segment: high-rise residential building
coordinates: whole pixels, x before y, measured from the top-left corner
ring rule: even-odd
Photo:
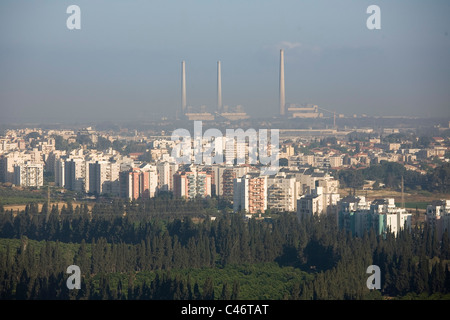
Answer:
[[[246,166],[240,166],[238,167],[223,167],[219,172],[219,182],[218,180],[219,188],[219,196],[226,201],[233,202],[234,179],[239,178],[243,176],[249,172],[250,167]]]
[[[134,200],[139,198],[139,171],[136,167],[127,171],[123,171],[119,173],[120,191],[120,196],[129,199]]]
[[[64,151],[58,150],[54,150],[47,155],[46,155],[44,168],[45,168],[46,171],[50,172],[55,175],[56,166],[57,160],[64,156],[65,156],[66,152]]]
[[[158,191],[172,191],[173,189],[173,177],[176,172],[177,172],[178,168],[178,164],[174,163],[165,162],[161,162],[156,164],[156,167],[158,179]]]
[[[300,194],[306,194],[311,193],[313,189],[320,186],[325,188],[325,193],[333,193],[338,191],[339,182],[326,172],[318,170],[315,170],[311,172],[306,172],[297,177],[300,184]]]
[[[219,195],[219,185],[217,185],[221,182],[222,178],[221,176],[223,172],[224,167],[222,165],[214,164],[212,165],[198,165],[197,167],[199,171],[203,171],[211,177],[211,196],[215,196]]]
[[[329,157],[329,161],[331,169],[332,168],[337,168],[342,167],[343,163],[343,157],[339,155],[336,155]]]
[[[224,154],[223,153],[225,164],[229,166],[245,164],[256,164],[257,159],[250,158],[250,155],[257,155],[258,153],[257,145],[255,141],[251,141],[250,137],[245,137],[242,139],[238,137],[239,133],[234,133],[237,135],[233,136],[231,135],[223,138],[222,143]],[[247,132],[242,131],[243,135]],[[270,143],[268,147],[270,148]],[[268,151],[270,154],[270,150]]]
[[[61,158],[55,160],[54,169],[55,185],[61,187],[65,187],[66,184],[65,179],[65,159]]]
[[[132,168],[131,170],[125,171],[120,172],[119,176],[120,188],[120,196],[132,200],[137,200],[141,195],[141,171],[137,168]]]
[[[99,195],[104,193],[103,188],[104,190],[104,182],[106,181],[107,171],[107,167],[109,163],[105,161],[97,161],[94,163],[88,163],[89,185],[89,191],[94,194]]]
[[[107,161],[97,161],[94,163],[89,163],[89,192],[93,193],[97,195],[103,194],[120,195],[119,176],[120,168],[120,164]]]
[[[426,220],[429,225],[436,230],[438,239],[441,239],[446,229],[449,234],[450,232],[450,200],[436,200],[427,206],[426,216]]]
[[[309,193],[302,196],[297,201],[297,214],[299,218],[307,216],[315,215],[330,214],[336,214],[338,201],[339,201],[340,197],[339,193],[335,192],[329,192],[321,186],[318,186]]]
[[[276,176],[269,176],[267,180],[267,204],[268,208],[274,211],[285,212],[291,212],[295,211],[297,206],[296,189],[296,180],[294,175],[287,175],[283,172],[279,172]]]
[[[233,210],[236,212],[241,211],[245,211],[250,214],[264,213],[267,208],[267,176],[261,176],[258,174],[253,174],[249,173],[239,178],[234,178],[233,197]]]
[[[326,175],[322,178],[315,178],[313,177],[315,185],[316,188],[320,186],[323,190],[323,194],[337,194],[339,191],[339,181],[328,175]]]
[[[29,163],[17,165],[14,166],[14,184],[25,187],[39,187],[43,186],[44,179],[43,178],[43,173],[44,171],[43,164]]]
[[[405,210],[407,209],[396,207],[394,198],[387,198],[385,199],[377,199],[372,202],[370,211],[372,215],[372,226],[374,227],[378,234],[384,234],[389,231],[395,235],[399,234],[397,233],[404,228],[411,229],[411,223],[412,215]]]
[[[356,196],[347,196],[339,201],[338,208],[338,217],[337,217],[339,226],[343,229],[350,232],[354,235],[362,235],[364,231],[369,229],[371,227],[369,219],[370,209],[370,202],[367,202],[364,196],[354,197]]]
[[[410,229],[412,215],[403,208],[396,207],[394,199],[389,198],[385,199],[376,199],[371,203],[365,202],[364,197],[357,198],[349,196],[343,199],[340,203],[338,216],[339,226],[345,230],[350,232],[354,235],[361,236],[370,230],[374,230],[376,234],[385,236],[387,232],[391,232],[396,236],[400,230],[405,228]]]
[[[185,198],[190,199],[197,197],[211,197],[211,176],[204,171],[198,171],[195,166],[189,166],[189,169],[181,170],[174,174],[173,179],[173,189],[175,197],[181,197]]]
[[[79,157],[75,158],[70,158],[65,161],[65,178],[64,176],[65,183],[65,187],[70,190],[76,191],[85,192],[89,189],[89,183],[86,183],[86,179],[88,175],[89,168],[86,164],[84,158]]]
[[[158,190],[158,178],[156,166],[148,164],[142,164],[139,168],[141,172],[140,177],[141,181],[140,186],[140,191],[141,197],[145,198],[149,198],[153,197],[157,194]]]
[[[218,195],[221,195],[222,199],[232,202],[234,199],[233,200],[234,188],[234,180],[238,177],[237,172],[230,167],[224,170],[222,175],[221,192],[222,193]]]
[[[14,183],[15,176],[14,169],[15,166],[25,164],[26,162],[33,163],[42,163],[39,157],[33,152],[26,153],[24,152],[13,151],[6,154],[3,154],[0,158],[0,182],[9,182]]]

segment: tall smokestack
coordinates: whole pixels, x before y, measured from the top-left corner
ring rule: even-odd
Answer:
[[[219,112],[223,111],[222,110],[222,95],[221,76],[221,63],[219,60],[217,63],[217,107]]]
[[[185,62],[183,59],[182,64],[182,81],[181,85],[182,89],[181,95],[181,100],[182,114],[186,113],[185,112],[186,106],[186,81],[185,66]]]
[[[284,71],[284,52],[282,48],[280,51],[280,70],[279,89],[280,109],[280,115],[284,116],[285,114],[285,90]]]

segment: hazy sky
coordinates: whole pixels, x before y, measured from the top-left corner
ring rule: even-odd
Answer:
[[[269,0],[69,0],[0,0],[0,123],[23,121],[58,122],[64,120],[84,121],[125,119],[134,120],[174,115],[180,108],[181,61],[186,60],[188,106],[206,105],[212,112],[216,106],[216,64],[219,59],[222,65],[223,104],[231,106],[241,105],[252,116],[271,116],[278,113],[278,91],[279,49],[285,49],[286,99],[288,103],[311,103],[344,114],[437,116],[450,116],[450,1],[380,0]],[[66,27],[67,7],[73,4],[81,7],[81,30],[70,30]],[[366,8],[373,3],[381,8],[381,30],[368,30]]]

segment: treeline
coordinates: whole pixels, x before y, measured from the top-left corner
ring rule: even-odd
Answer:
[[[447,293],[446,299],[450,299],[450,259],[449,235],[446,230],[442,242],[438,240],[433,229],[426,225],[421,228],[416,228],[411,231],[402,230],[397,237],[389,233],[386,239],[375,236],[372,232],[364,234],[362,238],[354,237],[342,238],[328,249],[337,253],[339,257],[334,268],[321,272],[311,281],[302,282],[295,286],[292,293],[292,298],[297,299],[360,299],[367,296],[367,288],[362,286],[369,276],[365,273],[369,265],[376,265],[380,267],[381,275],[381,295],[392,297],[401,297],[408,295],[412,298],[416,296],[426,297],[432,295],[440,296]]]
[[[129,262],[137,270],[149,270],[181,268],[213,267],[216,263],[220,265],[274,261],[282,252],[284,245],[291,244],[291,238],[299,232],[307,232],[299,227],[296,231],[292,227],[296,220],[296,216],[286,216],[271,223],[261,223],[251,219],[247,224],[238,214],[213,221],[206,219],[196,224],[189,218],[168,221],[155,216],[144,221],[134,217],[115,215],[67,215],[57,214],[55,207],[49,216],[38,214],[32,215],[24,212],[15,216],[11,213],[6,213],[0,216],[0,238],[20,238],[24,236],[30,239],[38,240],[80,243],[80,251],[76,261],[83,265],[86,242],[91,245],[92,260],[89,266],[82,266],[94,273],[101,272],[122,272],[130,270]]]
[[[377,184],[382,183],[387,187],[400,189],[402,176],[405,187],[414,190],[418,188],[432,192],[446,193],[450,192],[450,163],[445,163],[437,167],[424,175],[414,171],[408,170],[401,164],[394,162],[383,161],[379,164],[376,164],[366,168],[359,169],[340,170],[336,173],[342,187],[360,188],[364,185],[364,180],[375,180]]]
[[[432,294],[450,294],[450,278],[449,265],[450,255],[449,236],[446,231],[441,241],[434,230],[426,225],[419,226],[410,231],[403,231],[396,237],[389,233],[385,240],[371,232],[358,238],[337,228],[335,217],[329,216],[299,220],[292,214],[281,214],[271,221],[245,220],[238,214],[225,215],[213,221],[207,219],[194,223],[191,218],[164,219],[155,214],[144,219],[138,214],[140,206],[135,206],[136,215],[122,216],[123,207],[112,204],[110,210],[121,210],[115,214],[96,213],[91,216],[85,212],[68,214],[54,207],[49,215],[39,213],[21,212],[15,216],[9,211],[0,215],[0,237],[22,239],[21,248],[13,249],[9,246],[0,252],[0,292],[3,298],[12,299],[70,298],[75,299],[149,299],[218,298],[222,295],[215,290],[214,295],[204,293],[213,284],[191,281],[186,277],[170,274],[178,270],[198,270],[202,267],[212,271],[232,265],[267,263],[275,262],[281,267],[291,267],[305,271],[313,276],[309,279],[300,276],[286,291],[285,299],[362,299],[379,298],[383,295],[398,297],[411,293],[431,295]],[[65,285],[65,270],[71,263],[79,266],[85,279],[85,288],[80,290],[68,290]],[[381,268],[382,287],[381,291],[369,291],[366,286],[366,268],[373,263]],[[158,282],[155,278],[142,283],[135,283],[132,275],[143,272],[161,273]],[[109,277],[116,274],[130,275],[125,295],[122,282],[108,282]],[[228,282],[223,296],[229,298],[233,287],[240,284]],[[38,251],[28,243],[30,239],[38,240],[41,245]],[[237,288],[233,297],[239,297]]]
[[[236,281],[230,286],[226,281],[222,286],[221,294],[215,296],[213,281],[209,276],[203,283],[191,280],[189,276],[185,279],[178,275],[173,275],[169,272],[156,272],[154,277],[145,279],[137,283],[135,272],[127,273],[127,283],[123,282],[121,278],[113,284],[110,273],[102,273],[97,276],[91,274],[83,275],[80,290],[68,290],[66,283],[68,276],[64,271],[70,261],[64,259],[64,254],[56,243],[46,242],[40,251],[38,259],[32,247],[27,248],[23,246],[13,254],[14,259],[10,259],[10,251],[0,254],[1,258],[0,299],[17,300],[138,300],[194,300],[237,299],[239,294],[239,285]]]

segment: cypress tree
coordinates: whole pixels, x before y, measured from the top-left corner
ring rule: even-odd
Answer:
[[[229,300],[230,298],[230,296],[228,286],[228,282],[226,281],[223,283],[221,295],[220,298],[220,300]]]
[[[91,264],[87,254],[87,249],[85,240],[83,239],[80,244],[78,251],[74,258],[75,264],[79,266],[82,273],[90,273],[91,269]]]
[[[419,263],[419,269],[418,274],[416,279],[417,287],[417,293],[427,292],[428,294],[429,290],[429,267],[428,258],[424,256],[420,258]]]
[[[194,298],[194,294],[192,289],[192,285],[191,281],[190,274],[188,274],[187,283],[187,298],[185,299],[189,300],[193,300]]]
[[[239,298],[240,288],[239,282],[236,280],[234,280],[233,283],[232,290],[230,298],[232,300],[237,300]]]
[[[127,295],[127,299],[130,300],[136,299],[135,298],[133,293],[134,291],[134,286],[135,276],[134,272],[131,272],[129,273],[127,291],[128,291]],[[158,278],[158,275],[157,276]]]
[[[445,229],[445,231],[443,234],[442,239],[440,253],[441,251],[440,258],[444,260],[450,260],[450,248],[449,237],[449,233],[447,229]]]
[[[48,203],[46,202],[45,201],[41,209],[41,214],[43,215],[47,215],[49,212]]]
[[[301,291],[300,284],[299,282],[295,282],[293,286],[290,293],[290,299],[293,300],[298,300],[300,297]]]
[[[125,298],[125,296],[123,292],[123,286],[122,281],[123,280],[119,279],[116,292],[117,292],[117,300],[124,300]]]
[[[447,264],[445,270],[445,274],[444,291],[446,293],[450,293],[450,271]]]
[[[14,236],[14,228],[13,215],[11,214],[5,214],[7,213],[0,215],[1,227],[0,232],[1,230],[1,236],[5,238],[13,238]]]
[[[442,262],[438,262],[440,263],[435,263],[433,267],[432,266],[432,271],[429,278],[430,284],[429,283],[430,292],[433,293],[437,293],[444,292],[444,289],[445,275],[443,267]]]
[[[202,299],[205,300],[214,300],[214,290],[213,281],[211,277],[207,277],[204,283],[202,293]]]
[[[0,299],[3,300],[10,299],[10,295],[8,293],[11,291],[9,283],[9,278],[7,272],[8,271],[2,271],[6,269],[2,266],[0,269],[0,288],[2,288],[2,290],[0,292]],[[0,253],[0,261],[2,261],[3,257],[2,253],[1,255]]]
[[[26,300],[30,298],[32,289],[31,287],[33,284],[26,270],[27,269],[24,269],[21,274],[19,280],[19,281],[16,286],[16,290],[15,297],[18,300]]]
[[[202,298],[202,294],[200,292],[199,286],[197,282],[195,282],[193,292],[193,299],[196,300],[201,300]]]
[[[90,278],[86,276],[83,275],[82,277],[81,284],[81,289],[77,290],[78,295],[77,296],[77,300],[86,300],[90,298]]]
[[[396,268],[394,270],[394,279],[395,284],[394,289],[395,287],[395,292],[401,295],[403,295],[407,292],[409,291],[410,281],[409,274],[409,261],[405,256],[401,255],[399,258],[399,261]]]

